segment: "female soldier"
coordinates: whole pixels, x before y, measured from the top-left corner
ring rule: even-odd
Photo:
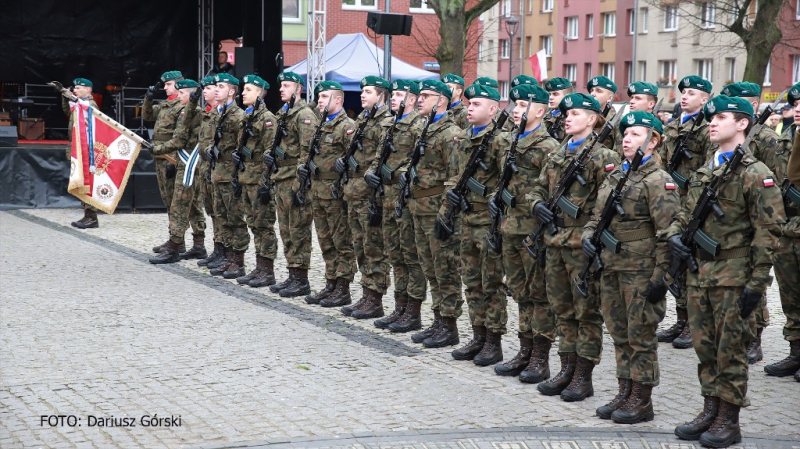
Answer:
[[[659,383],[656,328],[665,313],[665,295],[667,288],[662,281],[672,258],[662,233],[680,209],[680,200],[674,182],[668,173],[661,169],[657,149],[664,131],[660,120],[648,112],[636,111],[626,115],[620,122],[620,130],[624,136],[622,146],[626,162],[612,173],[600,188],[592,217],[584,229],[582,240],[585,255],[591,262],[599,253],[591,238],[596,230],[606,203],[613,190],[619,188],[621,178],[629,176],[622,188],[619,203],[625,214],[615,213],[607,229],[620,243],[619,252],[607,247],[600,255],[604,266],[600,284],[601,308],[606,325],[614,342],[619,390],[616,397],[595,411],[600,418],[628,424],[652,420],[654,416],[650,390]],[[641,165],[636,168],[636,154],[642,148]]]

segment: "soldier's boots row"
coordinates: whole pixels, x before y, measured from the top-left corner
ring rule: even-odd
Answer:
[[[404,333],[421,329],[421,306],[423,301],[412,297],[408,297],[407,305],[403,314],[398,320],[388,325],[388,331],[396,333]]]
[[[289,268],[290,272],[294,271],[294,277],[291,281],[278,291],[278,294],[282,297],[290,298],[300,296],[304,296],[310,294],[311,290],[308,278],[308,269],[298,268]]]
[[[632,388],[630,394],[624,404],[623,404],[611,414],[611,418],[615,423],[626,424],[634,424],[640,422],[650,421],[654,419],[654,412],[651,398],[652,390],[652,386],[643,384],[639,382],[633,382]]]
[[[217,259],[210,262],[206,265],[212,275],[221,275],[225,270],[224,268],[220,271],[218,270],[222,267],[227,267],[230,262],[228,257],[232,258],[232,250],[229,246],[224,246],[221,251],[220,255]]]
[[[778,362],[765,366],[765,371],[768,375],[780,377],[785,377],[800,372],[800,340],[795,340],[790,342],[790,351],[788,356],[782,360]],[[795,379],[797,380],[799,376],[795,375]]]
[[[336,284],[336,280],[327,279],[325,288],[316,293],[311,294],[307,295],[304,299],[306,303],[313,305],[319,304],[322,300],[328,297],[335,290]]]
[[[698,440],[704,446],[722,448],[741,442],[742,438],[739,422],[740,407],[715,397],[704,396],[704,408],[693,421],[676,427],[675,434],[680,438],[686,440]]]
[[[188,251],[184,249],[179,255],[181,260],[196,259],[203,259],[207,257],[207,252],[204,243],[204,238],[200,236],[193,236],[193,245]]]
[[[561,400],[568,402],[574,402],[581,401],[593,395],[592,373],[595,366],[593,362],[580,356],[577,356],[577,362],[575,371],[569,385],[560,393]]]
[[[611,419],[612,414],[626,403],[631,393],[633,382],[631,379],[626,379],[618,378],[618,393],[610,402],[596,409],[597,416],[602,419]]]
[[[509,361],[505,363],[496,365],[494,368],[495,373],[501,376],[518,376],[529,364],[533,347],[533,341],[532,337],[524,335],[520,333],[518,336],[520,343],[520,348],[517,354]]]
[[[367,319],[378,318],[384,316],[384,313],[382,301],[382,295],[381,293],[363,286],[362,297],[364,300],[361,306],[352,310],[350,317],[357,319]]]
[[[84,209],[84,217],[77,221],[71,222],[71,226],[81,229],[97,228],[99,227],[99,223],[96,211],[87,209]]]
[[[677,349],[688,349],[693,347],[692,342],[691,327],[689,323],[687,322],[682,331],[680,335],[672,341],[672,346]]]
[[[244,260],[244,251],[232,251],[232,257],[229,264],[226,269],[222,274],[223,278],[228,279],[235,279],[239,277],[244,276],[246,271]]]
[[[761,343],[761,339],[763,328],[757,328],[757,332],[756,339],[752,341],[748,344],[747,351],[748,364],[753,364],[764,359],[763,352]]]
[[[437,348],[459,344],[459,338],[457,326],[457,321],[456,317],[446,317],[442,316],[439,326],[435,333],[422,341],[423,346],[430,348]]]
[[[326,308],[341,307],[345,305],[351,304],[352,301],[349,287],[350,285],[350,281],[344,278],[338,278],[334,291],[327,297],[321,300],[319,305]]]
[[[275,283],[274,270],[274,261],[265,257],[256,255],[256,267],[248,274],[236,278],[237,283],[244,285],[248,285],[256,288],[274,284]]]
[[[407,294],[395,291],[395,307],[392,313],[384,317],[377,320],[373,323],[378,329],[387,329],[389,325],[398,321],[404,315],[409,299]]]
[[[489,366],[501,362],[503,359],[502,344],[502,334],[497,332],[492,332],[491,330],[487,330],[486,338],[486,342],[483,346],[482,350],[473,358],[473,363],[479,366]]]
[[[720,398],[711,396],[704,396],[704,401],[703,410],[691,421],[683,424],[676,427],[674,432],[680,439],[687,440],[698,440],[703,433],[709,429],[716,419],[720,405]]]
[[[181,245],[168,240],[162,251],[153,257],[149,258],[149,262],[152,264],[167,264],[179,262],[181,260],[179,250]]]
[[[656,336],[659,342],[672,343],[676,338],[680,336],[687,324],[688,320],[688,310],[685,308],[676,308],[677,320],[671,327],[657,332]]]
[[[295,276],[295,272],[293,268],[288,268],[289,276],[285,280],[278,283],[274,284],[269,287],[270,291],[274,293],[278,293],[287,286],[294,281]]]
[[[421,343],[430,336],[434,335],[439,328],[442,320],[442,317],[438,309],[433,310],[434,315],[434,319],[430,326],[422,331],[412,335],[411,338],[412,342],[417,343]],[[392,327],[390,325],[390,330]]]
[[[561,361],[561,370],[552,378],[537,385],[539,392],[545,395],[550,396],[560,395],[563,390],[569,385],[575,372],[577,360],[577,353],[559,353]]]
[[[451,356],[456,360],[462,361],[469,360],[473,360],[481,351],[486,343],[487,329],[485,326],[480,326],[472,325],[473,337],[466,345],[451,352]]]
[[[537,335],[533,340],[533,347],[529,364],[525,368],[519,375],[519,380],[524,383],[538,383],[543,382],[550,378],[549,359],[549,355],[552,345],[552,341],[541,335]],[[564,367],[564,359],[562,355],[562,371]],[[556,394],[560,394],[560,389]]]
[[[225,249],[223,244],[219,242],[214,242],[214,251],[209,255],[205,258],[198,261],[197,264],[199,266],[207,266],[209,263],[218,261],[219,259],[223,257]]]

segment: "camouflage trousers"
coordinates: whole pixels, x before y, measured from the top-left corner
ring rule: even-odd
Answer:
[[[95,207],[83,202],[81,202],[82,207],[84,210],[93,211],[97,211],[99,210]]]
[[[247,225],[244,219],[244,208],[242,198],[236,198],[234,195],[234,190],[230,182],[214,182],[214,209],[219,212],[221,218],[222,234],[222,242],[226,247],[230,247],[237,252],[245,252],[249,245],[249,235],[247,229]]]
[[[194,238],[204,239],[206,226],[205,216],[202,209],[200,194],[201,196],[199,181],[197,176],[191,186],[185,186],[183,183],[183,178],[185,171],[185,166],[182,162],[178,162],[176,178],[172,179],[173,185],[172,203],[168,209],[169,227],[170,240],[174,243],[183,244],[185,240],[185,234],[190,225],[193,230],[192,234]]]
[[[258,194],[259,184],[243,184],[243,190],[241,200],[247,226],[252,231],[256,255],[274,260],[277,256],[277,237],[275,232],[276,212],[275,204],[272,200],[266,205],[261,203]],[[249,235],[246,236],[249,244]]]
[[[409,208],[412,214],[416,245],[422,271],[429,285],[432,299],[432,309],[437,310],[445,317],[460,317],[462,313],[463,299],[461,289],[461,278],[458,271],[460,238],[460,224],[457,220],[455,233],[451,238],[444,242],[437,239],[434,234],[434,228],[438,210],[441,202],[438,196],[409,200]]]
[[[177,177],[172,179],[167,179],[166,174],[166,168],[168,161],[162,158],[156,157],[154,159],[155,164],[157,184],[161,198],[168,212],[172,204],[174,188],[174,182]]]
[[[394,278],[395,292],[406,295],[422,302],[426,296],[426,280],[423,274],[416,247],[413,219],[409,208],[404,208],[401,218],[395,216],[394,201],[397,195],[397,191],[387,187],[383,208],[383,225],[384,249],[387,258],[392,267]]]
[[[773,259],[775,273],[778,283],[783,313],[786,317],[786,323],[783,330],[784,338],[788,341],[800,340],[800,283],[798,279],[800,275],[800,239],[796,238],[781,237],[781,245],[775,252]]]
[[[285,257],[287,261],[287,268],[293,268],[308,269],[310,265],[311,245],[311,228],[313,217],[311,202],[309,200],[304,206],[292,206],[292,187],[293,179],[286,179],[276,182],[273,191],[273,199],[276,203],[277,217]]]
[[[556,337],[556,320],[547,297],[545,282],[545,270],[538,262],[531,259],[530,255],[522,242],[526,235],[513,235],[504,233],[502,245],[503,264],[506,277],[506,282],[512,293],[512,298],[517,302],[519,310],[519,334],[524,335],[542,336],[553,342]]]
[[[602,328],[603,320],[600,310],[600,297],[597,282],[588,282],[589,297],[585,298],[578,292],[572,280],[578,276],[586,260],[581,248],[571,248],[548,246],[546,252],[546,289],[552,310],[555,314],[560,339],[558,353],[575,353],[584,358],[591,360],[595,365],[600,362],[602,347]]]
[[[352,282],[356,271],[353,242],[347,217],[347,212],[344,208],[343,201],[314,198],[312,203],[313,219],[322,256],[325,262],[325,276],[328,281],[334,281],[340,277]]]
[[[483,326],[493,333],[505,334],[508,319],[506,294],[503,288],[503,263],[502,256],[489,248],[486,238],[490,220],[488,211],[466,212],[469,218],[463,216],[460,243],[460,255],[462,279],[465,286],[465,294],[470,320],[473,327]],[[475,221],[479,216],[478,222],[485,222],[485,225],[466,224]]]
[[[384,244],[382,226],[370,227],[368,215],[368,200],[364,199],[347,200],[348,206],[348,224],[351,228],[353,247],[361,276],[361,286],[385,295],[390,282],[389,265],[384,253]]]
[[[746,398],[748,378],[747,344],[754,338],[755,317],[752,313],[748,320],[741,317],[737,302],[744,287],[727,287],[703,288],[690,286],[688,291],[689,321],[692,332],[692,342],[699,360],[698,373],[702,395],[718,397],[727,402],[742,407],[748,406],[750,401]]]
[[[658,342],[656,331],[658,324],[664,317],[666,310],[666,299],[652,305],[643,295],[647,287],[652,271],[640,272],[604,272],[600,281],[601,307],[606,326],[614,343],[616,363],[616,377],[620,379],[630,379],[645,385],[658,386],[660,377],[657,352]]]
[[[207,162],[201,160],[194,182],[199,185],[199,200],[202,204],[206,213],[211,219],[213,238],[214,243],[222,243],[220,235],[221,231],[220,217],[215,211],[213,206],[214,202],[213,183],[209,182],[206,177],[208,166]]]

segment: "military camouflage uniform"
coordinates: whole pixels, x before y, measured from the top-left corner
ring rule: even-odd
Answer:
[[[379,155],[385,134],[392,123],[392,118],[389,106],[381,106],[374,115],[364,129],[362,141],[363,152],[357,152],[353,155],[360,165],[360,171],[351,174],[351,178],[344,188],[344,197],[348,205],[348,223],[351,228],[353,240],[353,245],[358,263],[358,267],[362,274],[361,285],[381,295],[385,294],[390,282],[388,262],[384,253],[383,231],[381,227],[370,227],[368,216],[368,198],[371,190],[364,179],[364,170],[368,168]],[[356,122],[357,127],[365,120],[365,115],[361,114]]]
[[[551,307],[556,317],[560,339],[558,353],[575,353],[597,365],[600,360],[602,344],[602,316],[600,312],[600,297],[596,284],[589,284],[589,296],[585,298],[576,290],[572,280],[577,277],[585,262],[581,246],[581,236],[583,227],[587,222],[596,202],[597,190],[609,172],[621,163],[619,155],[597,143],[582,174],[587,183],[583,187],[576,181],[563,197],[573,202],[582,211],[576,220],[562,212],[554,219],[559,231],[553,236],[548,230],[544,234],[544,242],[547,247],[546,256],[546,288]],[[548,160],[532,190],[526,197],[531,207],[531,214],[536,203],[548,200],[562,174],[581,147],[569,152],[565,145],[549,154]]]
[[[787,320],[783,330],[784,338],[788,341],[800,341],[800,284],[797,279],[800,272],[800,205],[793,203],[787,199],[785,203],[785,209],[788,222],[785,226],[780,241],[780,245],[775,251],[773,258],[774,268],[780,292],[782,309]],[[792,152],[800,150],[800,133],[796,134],[794,141],[794,151],[792,147],[792,139],[788,133],[780,136],[776,151],[776,182],[785,182],[789,157]]]
[[[70,142],[66,147],[66,158],[68,162],[71,161],[71,141],[73,122],[73,116],[70,104],[70,100],[62,96],[61,106],[64,114],[69,116],[68,127],[68,141]],[[88,101],[89,105],[94,108],[99,108],[92,97],[87,97],[81,101]],[[96,212],[98,209],[86,203],[81,202],[83,209]]]
[[[449,117],[459,128],[464,129],[470,127],[467,117],[468,111],[464,100],[463,99],[458,102],[458,105],[452,106],[448,109],[447,114]]]
[[[199,112],[200,116],[200,122],[198,125],[198,147],[201,158],[200,164],[198,165],[195,183],[198,184],[199,193],[196,197],[196,201],[204,206],[205,212],[211,218],[214,243],[222,243],[222,231],[221,218],[219,214],[214,208],[214,202],[213,185],[207,177],[209,166],[205,150],[213,144],[213,140],[215,128],[212,125],[213,114],[218,114],[217,108],[207,105],[204,109]]]
[[[245,112],[232,100],[224,115],[220,113],[212,116],[211,128],[215,130],[220,120],[224,120],[222,127],[222,138],[218,143],[219,155],[211,178],[214,194],[214,209],[220,214],[220,223],[222,227],[222,241],[225,246],[238,253],[245,252],[249,244],[249,236],[244,218],[244,207],[241,199],[234,196],[234,190],[231,184],[231,178],[234,168],[231,158],[232,153],[238,148],[238,137],[241,123],[245,118]]]
[[[619,254],[604,247],[600,255],[604,265],[600,284],[601,306],[606,326],[614,342],[616,361],[616,378],[629,379],[644,385],[656,386],[659,382],[656,329],[666,312],[666,300],[653,304],[646,299],[645,294],[648,284],[663,285],[663,278],[669,267],[672,257],[664,237],[664,231],[680,208],[680,198],[672,178],[661,168],[655,158],[651,157],[631,174],[622,192],[621,205],[626,215],[615,215],[608,229],[622,244]],[[583,239],[589,239],[594,232],[610,192],[624,175],[624,169],[620,167],[612,172],[600,188],[593,213],[583,232]]]
[[[143,118],[147,121],[154,121],[153,134],[153,143],[157,144],[166,142],[172,139],[179,117],[184,107],[176,97],[172,98],[158,104],[154,104],[153,99],[145,98],[143,106]],[[173,179],[166,179],[166,168],[168,161],[162,157],[154,157],[155,163],[158,187],[162,199],[168,211],[171,206],[174,188]],[[176,158],[176,152],[165,155]]]
[[[696,254],[699,271],[687,274],[689,317],[693,345],[700,361],[698,371],[702,395],[719,398],[728,403],[741,407],[750,405],[746,397],[748,376],[747,344],[753,339],[754,315],[743,320],[737,302],[744,288],[756,293],[763,293],[771,281],[769,274],[772,256],[779,244],[778,237],[785,222],[785,214],[779,186],[770,182],[775,177],[764,164],[755,160],[749,151],[740,165],[718,192],[718,205],[725,214],[721,219],[711,213],[700,228],[721,245],[721,254],[714,258],[701,257],[700,249]],[[688,194],[680,211],[665,234],[666,238],[684,232],[699,197],[712,176],[712,170],[704,166],[690,180]],[[714,175],[722,172],[724,164],[713,170]]]
[[[565,130],[565,122],[566,118],[565,114],[560,113],[557,108],[553,110],[547,111],[543,119],[543,124],[548,133],[559,142],[563,142],[567,136]]]

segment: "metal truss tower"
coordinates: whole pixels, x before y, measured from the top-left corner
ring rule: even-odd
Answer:
[[[198,49],[199,53],[198,70],[198,80],[206,76],[213,67],[216,62],[215,57],[216,52],[214,47],[213,24],[214,0],[198,0],[198,17],[199,21],[198,32]]]
[[[307,77],[306,94],[308,103],[313,100],[314,93],[314,87],[320,82],[325,80],[325,55],[326,33],[326,22],[327,0],[309,0],[308,17],[307,56]]]

